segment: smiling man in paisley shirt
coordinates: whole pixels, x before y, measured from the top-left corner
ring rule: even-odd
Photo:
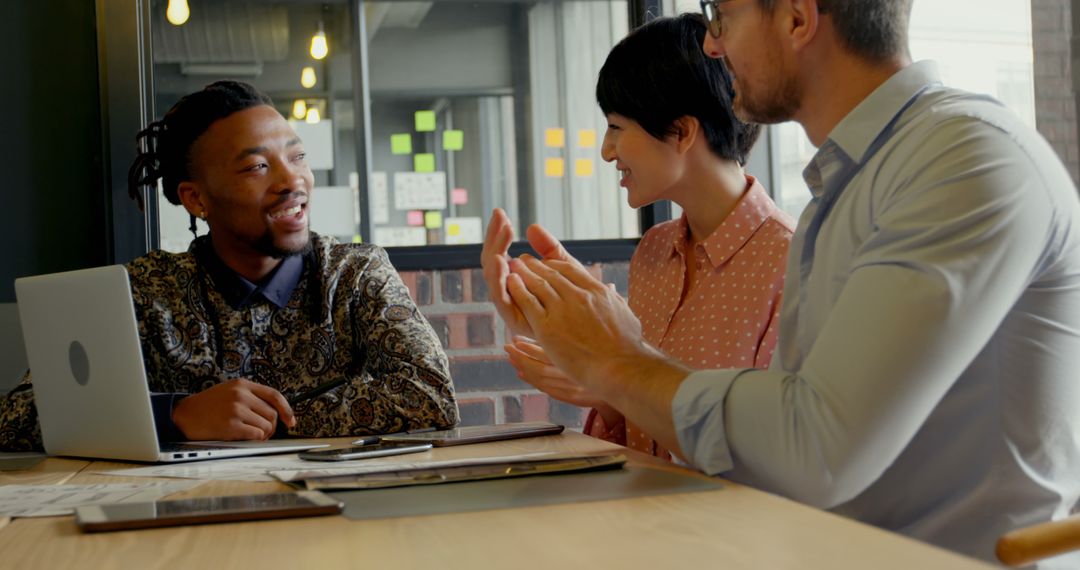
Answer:
[[[241,82],[221,81],[183,98],[162,118],[137,135],[142,147],[130,175],[132,196],[141,199],[141,186],[155,188],[160,178],[168,201],[183,206],[194,219],[205,219],[211,233],[194,239],[187,253],[152,252],[127,264],[159,437],[163,440],[252,440],[287,435],[321,437],[382,433],[456,425],[458,412],[447,361],[437,336],[416,307],[384,251],[374,245],[342,244],[308,229],[314,179],[299,138],[265,95]],[[0,400],[0,449],[12,450],[42,447],[29,372],[20,385]]]

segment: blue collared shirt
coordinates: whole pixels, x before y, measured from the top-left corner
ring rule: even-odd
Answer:
[[[960,552],[992,561],[995,538],[1013,528],[1068,515],[1080,496],[1080,208],[1072,180],[1044,139],[992,99],[941,87],[935,65],[925,61],[903,69],[878,88],[835,127],[803,174],[814,196],[801,216],[789,255],[781,313],[779,345],[770,370],[730,370],[694,372],[679,388],[672,406],[680,445],[689,461],[700,468]],[[1060,557],[1045,564],[1078,567],[1077,558]]]
[[[204,247],[196,248],[195,253],[200,265],[205,269],[215,288],[232,308],[239,309],[244,308],[261,299],[267,301],[280,309],[285,307],[301,278],[304,268],[304,258],[300,255],[293,255],[284,258],[273,271],[258,284],[252,283],[229,267],[216,255],[208,240]]]

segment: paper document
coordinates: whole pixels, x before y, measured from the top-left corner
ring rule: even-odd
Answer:
[[[100,472],[99,473],[116,476],[160,477],[207,480],[229,480],[263,482],[277,480],[268,474],[269,471],[285,469],[296,469],[298,465],[305,465],[311,463],[300,459],[295,454],[273,456],[233,458],[166,465],[160,465]]]
[[[197,486],[202,482],[184,481],[182,482],[159,482],[127,484],[55,485],[8,485],[0,486],[0,516],[19,517],[31,517],[60,516],[73,514],[75,507],[87,505],[131,503],[155,501],[174,493],[188,490]]]

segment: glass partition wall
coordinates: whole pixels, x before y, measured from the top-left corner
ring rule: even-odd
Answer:
[[[628,6],[624,0],[552,1],[411,2],[346,0],[334,1],[188,0],[189,17],[180,23],[170,20],[169,5],[181,0],[148,1],[154,114],[158,117],[182,96],[219,79],[243,79],[269,94],[303,139],[315,177],[311,214],[313,230],[343,239],[370,241],[386,247],[473,244],[480,243],[493,207],[505,208],[520,230],[537,221],[565,240],[634,238],[641,234],[637,213],[627,207],[614,168],[601,160],[600,149],[606,123],[594,100],[596,75],[611,47],[628,32]],[[186,212],[159,199],[160,247],[174,251],[186,249],[191,237]]]

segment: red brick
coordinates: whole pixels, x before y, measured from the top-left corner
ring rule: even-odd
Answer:
[[[468,337],[468,326],[467,321],[468,315],[463,313],[447,314],[446,316],[448,327],[448,337],[449,349],[462,349],[469,348]]]
[[[494,345],[495,338],[494,325],[494,315],[490,314],[475,314],[466,316],[467,338],[467,343],[469,347],[490,347]]]
[[[550,398],[545,394],[538,393],[536,394],[524,394],[520,396],[523,421],[547,421],[550,417]]]

